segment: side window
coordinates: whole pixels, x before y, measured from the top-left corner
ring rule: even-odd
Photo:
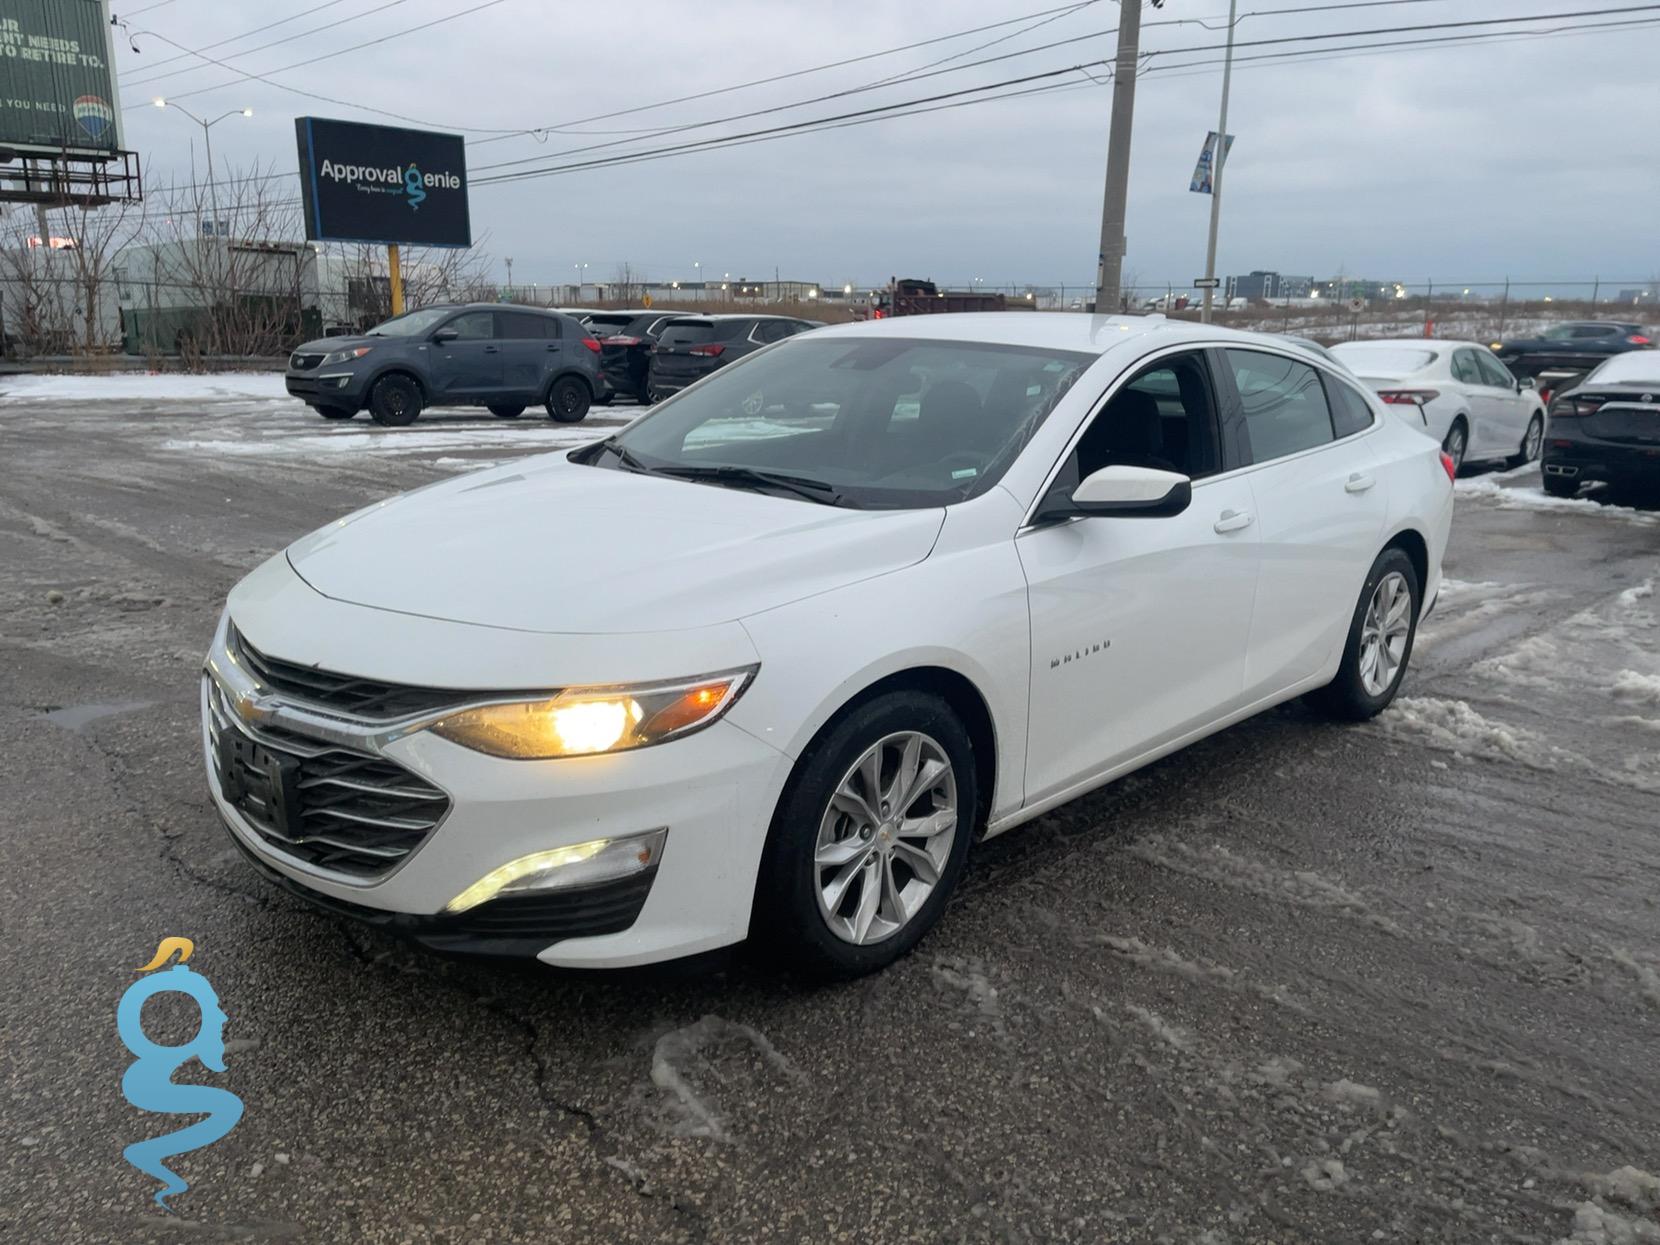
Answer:
[[[486,310],[461,314],[449,321],[445,327],[455,331],[459,340],[487,340],[494,337],[494,313]]]
[[[512,340],[540,340],[556,335],[557,330],[553,328],[553,321],[546,317],[522,312],[498,312],[498,337]]]
[[[1334,440],[1333,422],[1319,374],[1313,366],[1287,358],[1249,350],[1230,349],[1226,351],[1242,403],[1254,462],[1260,463],[1320,446]]]
[[[1461,349],[1454,352],[1451,368],[1454,378],[1463,383],[1479,385],[1488,383],[1482,376],[1477,358],[1473,352],[1467,349]]]
[[[1611,330],[1603,326],[1586,325],[1574,327],[1570,332],[1573,339],[1590,339],[1599,338],[1611,335]]]
[[[1334,378],[1326,376],[1326,387],[1335,433],[1338,438],[1350,436],[1371,426],[1374,421],[1374,414],[1370,406],[1353,388]]]
[[[1515,389],[1515,378],[1504,365],[1490,355],[1477,353],[1476,358],[1487,384],[1508,389]]]
[[[770,343],[780,340],[788,334],[788,326],[784,321],[762,321],[757,324],[751,336],[753,340],[762,343]]]
[[[1074,455],[1078,481],[1107,465],[1143,466],[1178,472],[1196,479],[1215,474],[1220,468],[1212,381],[1202,351],[1166,358],[1140,372],[1118,391],[1094,419],[1080,441]]]

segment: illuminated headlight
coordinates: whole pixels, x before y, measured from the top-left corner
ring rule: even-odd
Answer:
[[[364,346],[355,348],[340,350],[326,354],[319,366],[326,366],[340,364],[354,361],[363,357],[372,351],[373,346]]]
[[[494,870],[452,899],[444,910],[450,914],[461,913],[497,897],[532,891],[541,892],[613,881],[656,868],[668,833],[664,828],[639,835],[596,840],[523,856]]]
[[[694,732],[713,724],[732,706],[758,669],[754,667],[670,682],[624,686],[569,689],[549,699],[502,703],[461,710],[430,727],[439,736],[488,755],[509,759],[544,759],[602,754],[645,747]]]

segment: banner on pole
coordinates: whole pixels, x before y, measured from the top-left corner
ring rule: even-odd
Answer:
[[[1198,158],[1190,185],[1190,191],[1203,194],[1211,194],[1213,181],[1213,164],[1218,136],[1216,132],[1208,132],[1207,138]],[[1235,137],[1229,134],[1223,149],[1222,159],[1224,164]]]

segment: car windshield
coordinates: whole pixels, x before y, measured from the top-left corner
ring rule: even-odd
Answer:
[[[908,339],[843,337],[794,339],[722,369],[592,450],[580,451],[576,461],[657,473],[710,476],[709,468],[725,469],[722,482],[765,489],[767,483],[745,473],[768,473],[810,483],[822,491],[815,499],[858,508],[908,508],[943,505],[979,494],[997,482],[1037,426],[1096,356],[1091,354],[993,344]]]
[[[454,312],[455,308],[432,308],[407,313],[384,322],[368,330],[368,335],[409,337],[422,336],[434,329]]]
[[[1438,352],[1406,347],[1372,345],[1365,343],[1339,343],[1331,348],[1332,354],[1359,374],[1380,373],[1402,375],[1422,370],[1435,361]]]
[[[1582,384],[1637,384],[1652,385],[1660,389],[1660,351],[1650,350],[1635,350],[1611,356],[1586,376]]]

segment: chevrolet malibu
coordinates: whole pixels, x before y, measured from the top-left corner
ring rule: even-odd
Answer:
[[[750,941],[787,965],[826,976],[870,972],[906,953],[940,918],[976,840],[1003,832],[1224,727],[1301,694],[1340,720],[1379,714],[1401,686],[1419,620],[1436,596],[1453,507],[1450,463],[1433,441],[1393,418],[1353,378],[1283,340],[1155,319],[962,314],[837,326],[773,345],[698,382],[610,439],[431,486],[343,517],[267,561],[233,590],[207,659],[200,693],[208,783],[232,839],[257,869],[310,902],[447,950],[534,956],[554,966],[627,967]]]

